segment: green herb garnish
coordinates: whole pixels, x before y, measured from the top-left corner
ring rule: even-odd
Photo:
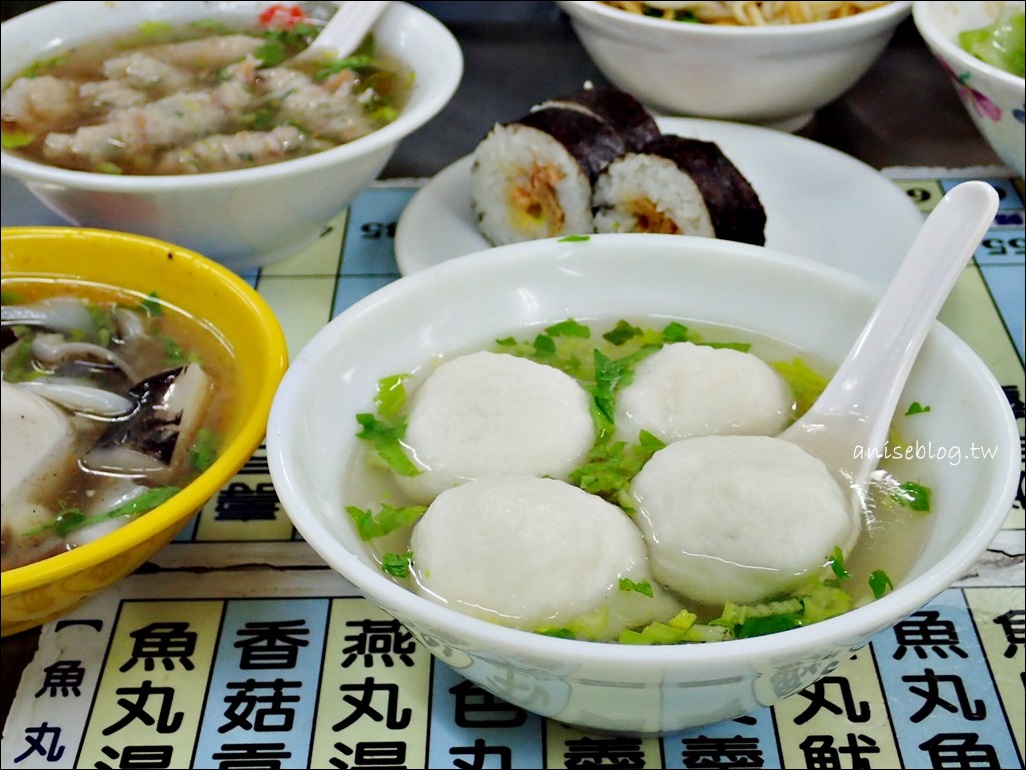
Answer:
[[[345,510],[356,524],[359,535],[365,541],[384,536],[402,527],[411,525],[417,521],[427,509],[424,505],[394,507],[383,503],[379,512],[375,515],[372,511],[354,506],[347,506]]]
[[[66,57],[62,56],[50,57],[52,58],[38,60],[29,65],[22,73],[20,77],[30,78],[34,78],[46,73],[46,71],[62,66],[66,61]]]
[[[616,504],[630,512],[630,507],[622,498],[631,481],[655,452],[664,447],[665,443],[661,439],[646,431],[641,431],[638,444],[629,445],[623,441],[600,443],[596,444],[589,453],[585,463],[569,474],[569,481],[585,491],[596,495]]]
[[[190,26],[196,29],[219,34],[226,34],[231,32],[231,28],[224,23],[216,19],[208,18],[190,22]]]
[[[643,335],[643,330],[636,326],[624,320],[620,320],[612,330],[602,335],[604,339],[615,345],[619,346],[624,344],[630,340]]]
[[[692,341],[695,336],[691,330],[685,325],[675,321],[669,323],[662,331],[662,338],[667,343],[671,343]]]
[[[542,628],[535,630],[535,633],[556,638],[567,639],[577,639],[575,634],[570,628]]]
[[[51,531],[62,537],[88,526],[124,516],[136,516],[149,511],[168,500],[180,491],[180,487],[172,486],[153,487],[106,513],[88,515],[78,508],[70,508],[60,511],[56,517],[48,523],[25,532],[24,535],[29,537]]]
[[[203,472],[214,463],[218,456],[220,444],[220,438],[212,429],[204,427],[197,430],[195,442],[189,447],[188,454],[190,465],[197,471]]]
[[[590,338],[591,331],[589,327],[576,321],[575,319],[568,319],[545,328],[546,333],[554,337],[573,337],[585,339]]]
[[[136,26],[141,37],[153,39],[158,39],[168,36],[173,33],[174,27],[169,22],[159,21],[143,21]]]
[[[281,40],[273,39],[269,39],[254,50],[253,55],[260,63],[261,68],[273,67],[279,65],[289,56],[285,45]]]
[[[839,580],[844,580],[851,576],[845,566],[845,558],[840,546],[836,546],[827,561],[828,565]]]
[[[375,70],[380,68],[373,56],[365,55],[355,55],[329,62],[314,74],[313,79],[317,81],[325,80],[333,75],[346,70],[350,70],[360,74]]]
[[[45,376],[44,372],[36,369],[33,364],[35,359],[32,350],[32,339],[28,337],[19,337],[16,348],[7,363],[3,378],[12,383],[29,381]]]
[[[162,334],[158,335],[162,343],[167,364],[172,367],[179,367],[185,364],[187,359],[185,351],[179,343],[170,337]]]
[[[796,357],[790,361],[780,361],[772,363],[771,367],[785,378],[791,388],[796,401],[796,410],[798,414],[802,414],[809,409],[825,388],[828,382],[827,378],[815,370],[800,358]]]
[[[618,585],[620,591],[632,591],[651,598],[653,597],[653,589],[651,583],[646,580],[636,582],[628,578],[620,578]]]
[[[369,442],[379,457],[396,473],[402,476],[412,477],[417,475],[421,472],[405,453],[401,442],[406,430],[405,420],[392,423],[381,421],[372,414],[368,413],[362,413],[355,416],[362,429],[357,433],[357,437]]]
[[[875,570],[870,575],[868,579],[868,583],[873,593],[875,599],[879,599],[889,590],[894,590],[893,583],[887,574],[882,570]]]
[[[34,134],[22,131],[3,131],[0,135],[0,145],[4,149],[18,149],[29,145],[36,139]]]
[[[408,551],[402,554],[390,553],[385,553],[382,558],[382,570],[386,573],[394,577],[401,578],[406,578],[409,574],[409,569],[413,559],[413,553]]]
[[[140,302],[139,306],[145,313],[151,317],[160,317],[163,313],[163,306],[156,292],[151,292]]]
[[[801,613],[783,613],[761,617],[752,617],[738,627],[735,632],[735,639],[751,638],[793,629],[804,625]]]
[[[931,508],[931,488],[909,481],[900,484],[896,490],[891,494],[891,499],[903,506],[919,512],[929,512]]]
[[[407,401],[407,395],[404,383],[408,377],[406,373],[385,377],[379,380],[375,400],[378,412],[381,417],[390,419],[397,417],[405,406]]]

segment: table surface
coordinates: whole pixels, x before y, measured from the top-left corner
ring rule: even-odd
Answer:
[[[442,18],[459,40],[465,57],[465,75],[456,96],[437,118],[411,136],[401,145],[381,175],[383,179],[420,179],[430,177],[474,148],[494,122],[517,118],[544,98],[578,89],[587,79],[597,84],[605,82],[578,42],[566,18],[545,3],[480,3],[418,3]],[[975,130],[948,79],[930,55],[909,18],[900,28],[879,61],[847,94],[820,110],[799,135],[840,150],[878,169],[893,167],[934,167],[945,169],[1000,166],[1000,161]],[[6,722],[21,674],[37,650],[39,631],[28,631],[2,640],[2,684],[0,688],[0,715]],[[6,177],[2,178],[2,226],[63,223],[16,182]],[[18,3],[5,3],[5,19]],[[510,14],[509,6],[522,6],[523,14]],[[503,20],[495,20],[500,5],[506,9]]]

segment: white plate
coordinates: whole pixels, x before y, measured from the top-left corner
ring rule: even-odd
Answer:
[[[824,145],[779,131],[723,121],[677,118],[657,118],[661,131],[716,142],[754,187],[767,213],[766,246],[779,251],[818,260],[882,285],[889,280],[923,222],[922,214],[902,190],[870,166]],[[488,248],[492,245],[478,232],[470,203],[470,168],[473,157],[468,155],[444,169],[415,194],[400,216],[395,234],[395,252],[400,273],[408,275],[455,257]]]

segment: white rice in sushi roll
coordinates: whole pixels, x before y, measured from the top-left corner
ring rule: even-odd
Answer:
[[[626,153],[607,165],[595,180],[593,191],[594,224],[597,232],[644,232],[712,237],[760,245],[765,245],[766,214],[753,187],[715,143],[672,135],[663,135],[649,143],[640,151]]]
[[[597,232],[651,232],[663,234],[683,234],[704,237],[716,237],[710,215],[698,186],[670,160],[650,155],[632,154],[620,162],[614,162],[595,184],[594,201],[596,205],[595,224]]]
[[[496,125],[475,149],[471,173],[471,199],[480,232],[495,246],[528,240],[594,232],[591,202],[593,180],[606,164],[625,152],[623,141],[612,126],[595,116],[578,110],[554,108],[537,110],[515,122]]]
[[[397,483],[409,495],[425,505],[446,489],[480,477],[506,475],[528,475],[564,478],[584,461],[595,440],[595,428],[590,411],[590,398],[577,381],[558,369],[508,354],[483,351],[453,358],[436,368],[412,395],[403,442],[421,472],[414,476],[396,476]]]

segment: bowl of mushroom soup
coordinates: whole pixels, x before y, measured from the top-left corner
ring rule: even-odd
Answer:
[[[234,476],[263,440],[271,399],[288,362],[284,337],[274,313],[254,289],[228,269],[190,250],[151,238],[103,230],[62,227],[12,227],[2,231],[3,348],[2,447],[3,505],[2,634],[9,635],[56,618],[136,569],[188,525],[194,514]]]

